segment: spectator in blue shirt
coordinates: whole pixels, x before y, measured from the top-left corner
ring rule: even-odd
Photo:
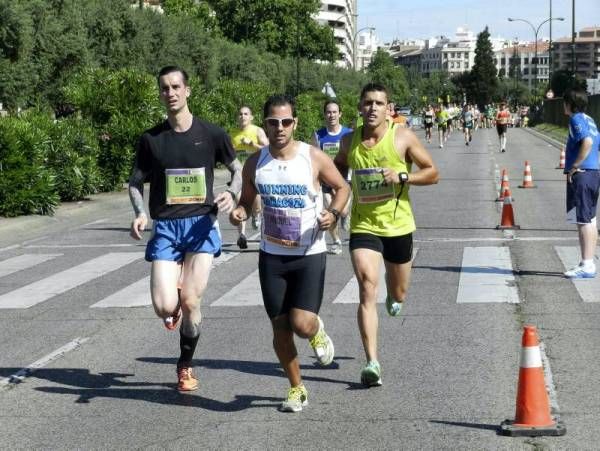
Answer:
[[[593,119],[585,113],[587,105],[587,96],[584,90],[567,90],[563,97],[565,115],[569,115],[569,133],[566,146],[565,167],[564,172],[567,176],[566,197],[567,222],[576,224],[578,229],[581,259],[578,265],[563,274],[569,278],[593,278],[596,274],[594,258],[598,237],[596,218],[597,203],[600,187],[600,165],[599,156],[600,136],[596,125]]]

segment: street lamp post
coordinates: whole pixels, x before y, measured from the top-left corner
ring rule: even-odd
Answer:
[[[354,34],[352,43],[353,45],[353,53],[352,57],[353,65],[354,70],[356,70],[356,53],[357,51],[356,40],[359,33],[366,30],[374,31],[376,29],[373,27],[368,26],[360,29]]]
[[[527,20],[518,18],[508,18],[507,20],[510,22],[517,21],[521,21],[526,23],[531,27],[534,32],[535,41],[534,54],[534,88],[538,89],[537,88],[538,76],[538,34],[540,29],[542,25],[553,20],[564,21],[564,18],[560,17],[554,18],[550,17],[539,24],[537,29],[533,24]]]

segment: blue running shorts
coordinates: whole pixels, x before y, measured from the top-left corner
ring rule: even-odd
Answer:
[[[152,236],[149,241],[146,248],[145,259],[150,262],[156,260],[183,261],[186,253],[205,253],[212,254],[217,258],[221,253],[222,241],[218,222],[214,214],[183,218],[154,220]]]
[[[576,172],[572,177],[572,183],[567,183],[566,198],[567,222],[573,224],[587,224],[592,223],[596,216],[597,204],[600,186],[600,171],[594,170],[586,170],[583,172]]]

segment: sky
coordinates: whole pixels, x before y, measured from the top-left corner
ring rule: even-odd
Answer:
[[[534,41],[534,33],[531,27],[523,22],[508,22],[507,17],[526,19],[536,27],[542,22],[550,17],[550,2],[552,2],[552,17],[563,17],[565,21],[552,20],[552,39],[571,36],[572,0],[358,0],[358,28],[375,27],[375,33],[381,42],[388,42],[396,38],[404,39],[419,38],[423,39],[441,35],[452,37],[458,27],[466,27],[476,35],[488,25],[491,37],[516,38],[522,41]],[[575,31],[591,26],[600,26],[600,0],[574,0],[576,9],[575,14]],[[549,37],[548,22],[542,26],[538,34],[540,39]]]

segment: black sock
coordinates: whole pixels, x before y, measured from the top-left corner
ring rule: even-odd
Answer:
[[[192,362],[193,357],[200,335],[200,334],[194,337],[188,337],[180,331],[180,349],[181,353],[177,365],[178,368],[183,367],[192,367]]]

